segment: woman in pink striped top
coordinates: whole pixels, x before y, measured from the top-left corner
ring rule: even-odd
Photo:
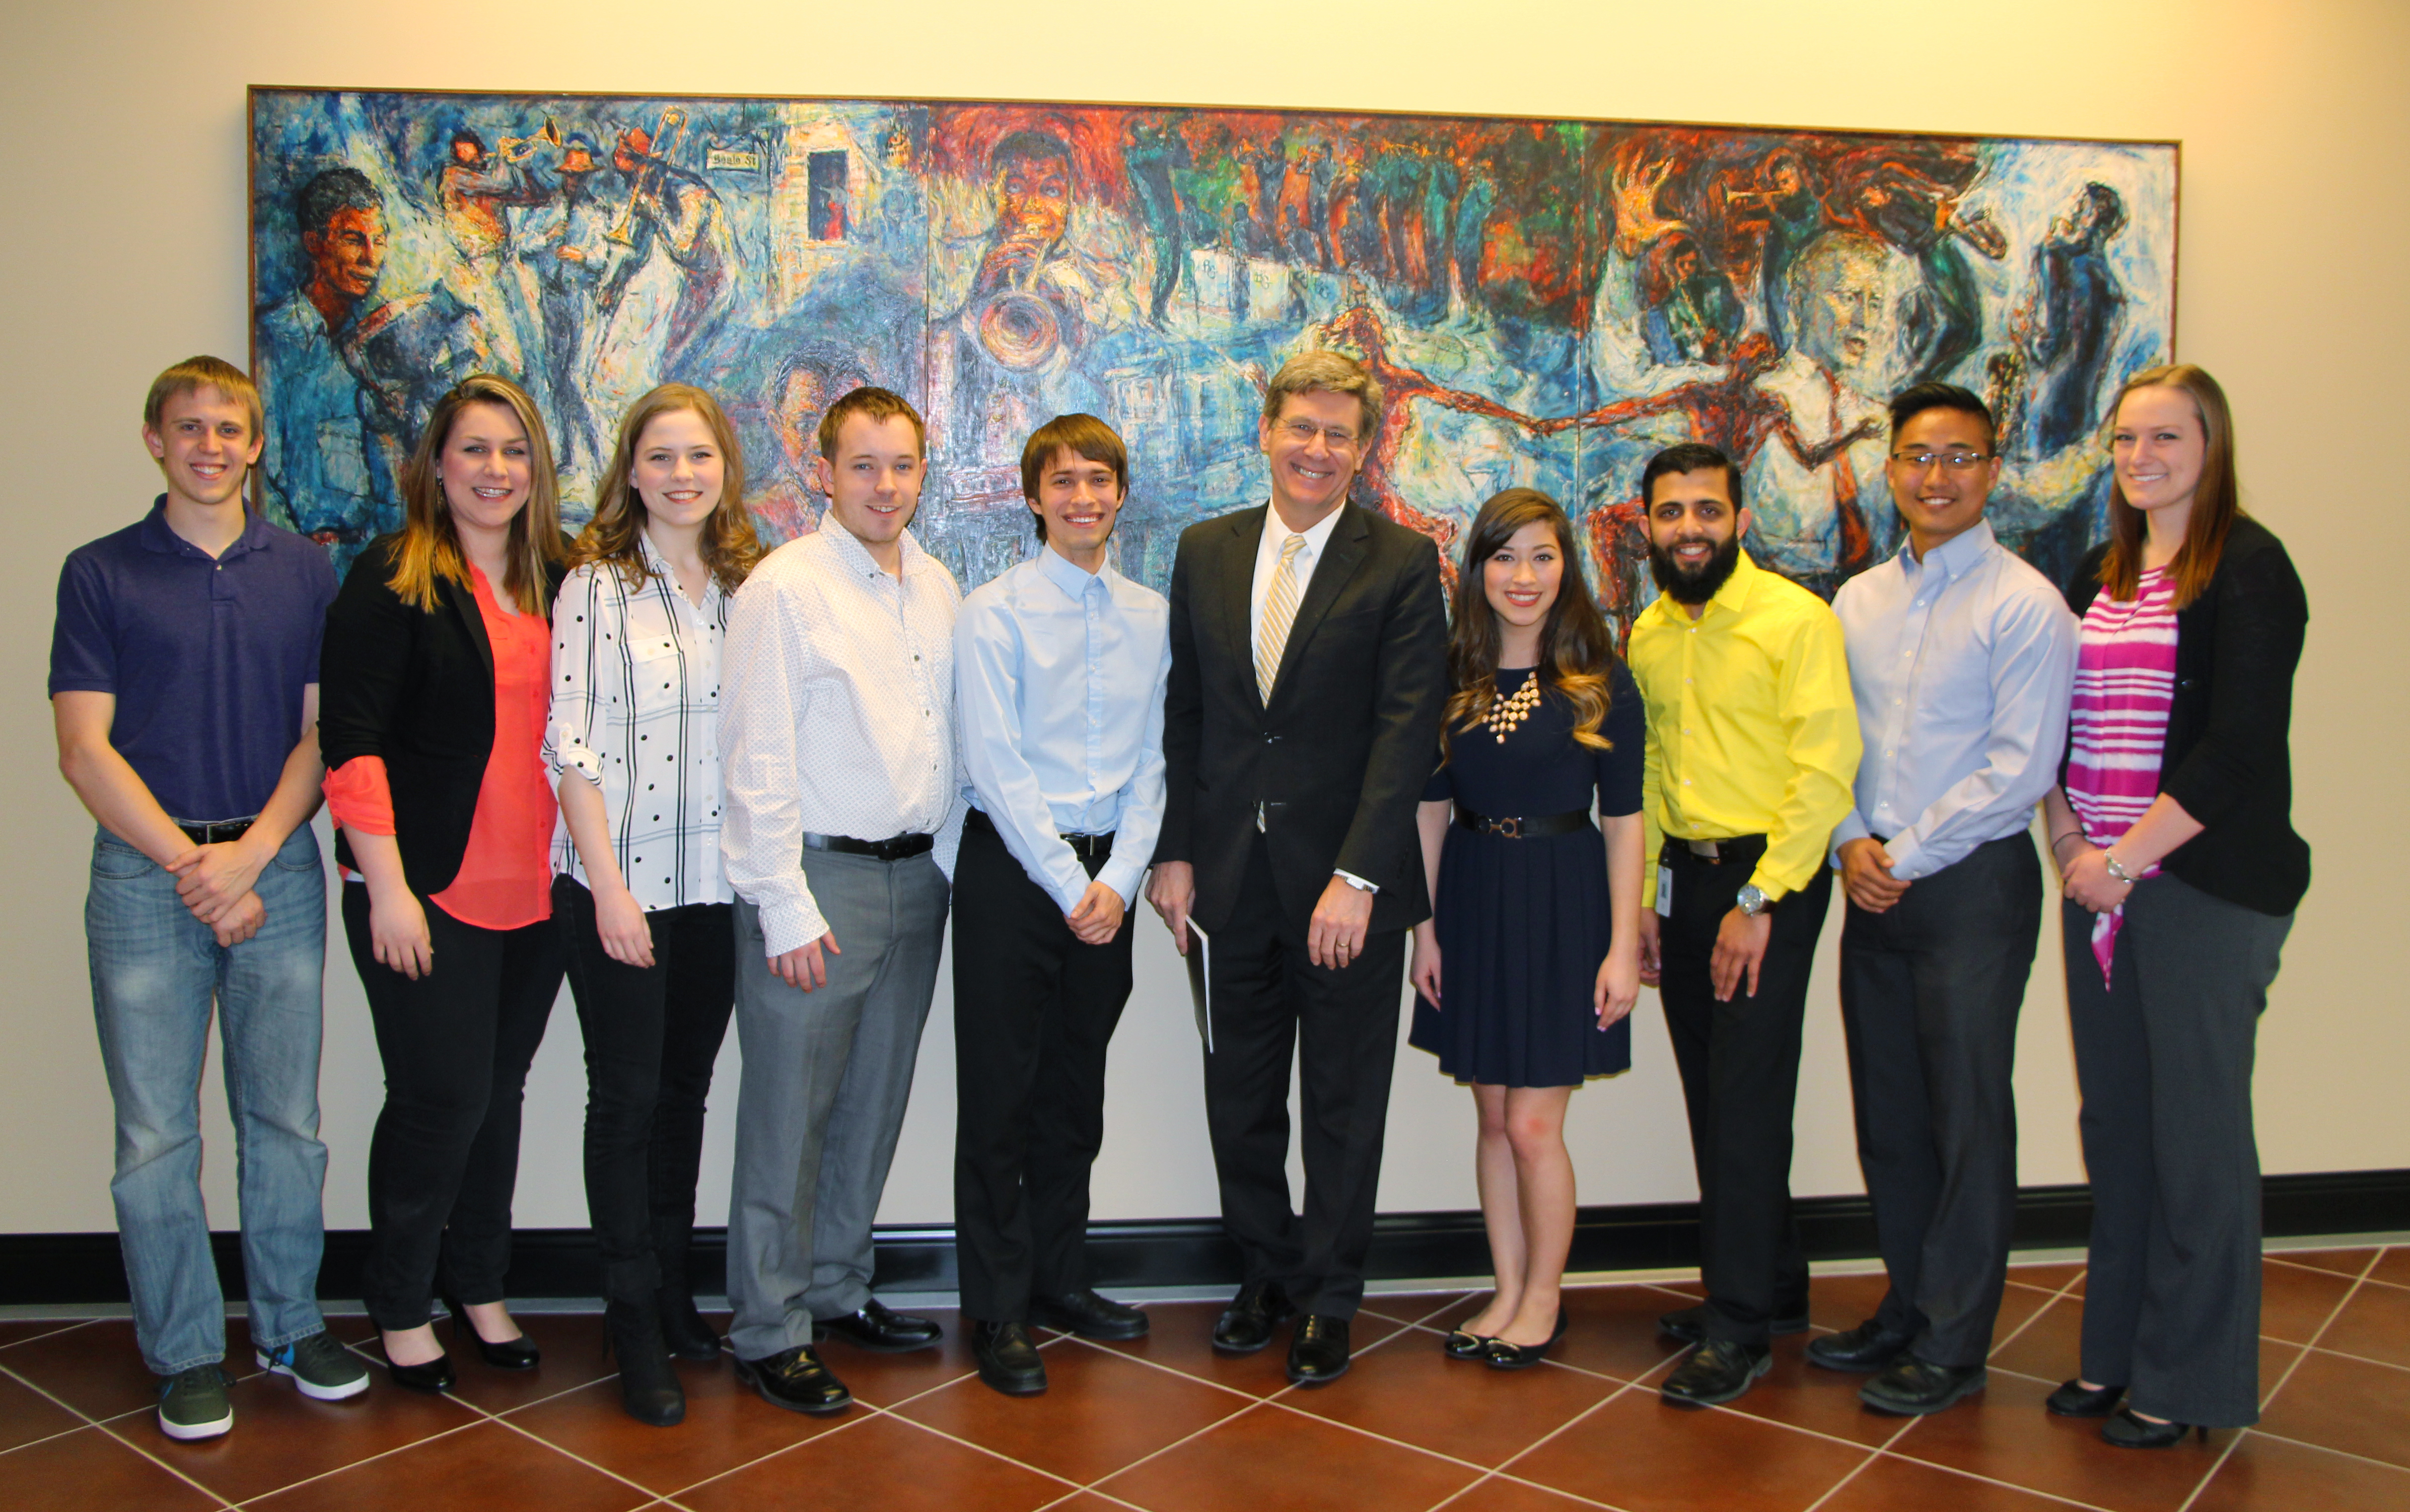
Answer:
[[[2048,1399],[2053,1414],[2106,1418],[2101,1437],[2123,1447],[2168,1447],[2191,1432],[2256,1422],[2259,1267],[2259,1175],[2250,1102],[2257,1023],[2309,872],[2308,847],[2290,828],[2289,694],[2307,621],[2306,597],[2280,541],[2239,510],[2230,414],[2222,389],[2199,367],[2173,365],[2139,373],[2121,391],[2115,411],[2110,540],[2084,558],[2068,590],[2083,632],[2062,785],[2045,799],[2053,856],[2064,883],[2069,1005],[2083,1100],[2080,1126],[2094,1200],[2080,1375]]]

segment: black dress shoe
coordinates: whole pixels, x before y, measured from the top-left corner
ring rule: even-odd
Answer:
[[[1091,1289],[1029,1298],[1030,1319],[1040,1326],[1089,1339],[1125,1340],[1147,1336],[1150,1325],[1146,1313],[1137,1308],[1111,1301]]]
[[[810,1346],[794,1346],[764,1359],[749,1361],[738,1358],[734,1369],[739,1381],[754,1387],[765,1402],[788,1410],[817,1416],[842,1412],[853,1403],[850,1392],[819,1359]]]
[[[1493,1337],[1488,1343],[1484,1357],[1486,1363],[1493,1369],[1507,1370],[1526,1369],[1540,1363],[1551,1348],[1563,1337],[1567,1328],[1567,1315],[1561,1304],[1550,1336],[1545,1342],[1531,1346],[1516,1346],[1500,1337]]]
[[[720,1357],[720,1340],[697,1309],[690,1292],[682,1287],[664,1286],[656,1289],[655,1294],[664,1345],[673,1358],[696,1362],[713,1362]]]
[[[2118,1447],[2156,1449],[2173,1447],[2197,1431],[2203,1441],[2207,1439],[2208,1430],[2179,1422],[2150,1422],[2137,1417],[2129,1407],[2120,1407],[2103,1423],[2099,1435],[2104,1442]]]
[[[1698,1346],[1661,1387],[1661,1396],[1668,1404],[1700,1406],[1719,1404],[1736,1399],[1771,1368],[1771,1349],[1730,1340],[1713,1339]]]
[[[457,1379],[449,1356],[439,1354],[434,1360],[408,1365],[386,1362],[390,1378],[398,1386],[427,1392],[449,1391],[456,1384]]]
[[[1710,1309],[1705,1303],[1686,1308],[1668,1312],[1660,1316],[1658,1322],[1661,1332],[1691,1344],[1704,1343],[1706,1337],[1705,1322]],[[1769,1332],[1776,1335],[1790,1335],[1805,1332],[1811,1326],[1804,1304],[1797,1313],[1778,1316],[1769,1323]]]
[[[1903,1354],[1859,1390],[1860,1400],[1868,1406],[1881,1412],[1909,1416],[1920,1416],[1942,1411],[1965,1397],[1984,1388],[1987,1377],[1983,1364],[1957,1367],[1931,1363],[1910,1354]]]
[[[1325,1385],[1343,1375],[1350,1366],[1349,1342],[1350,1319],[1324,1315],[1308,1315],[1298,1323],[1287,1358],[1286,1374],[1292,1383],[1310,1387]]]
[[[1862,1372],[1880,1370],[1904,1354],[1912,1340],[1911,1336],[1892,1332],[1872,1318],[1852,1330],[1811,1340],[1804,1351],[1809,1362],[1827,1369]]]
[[[465,1307],[457,1298],[447,1295],[443,1300],[451,1320],[455,1340],[464,1331],[469,1333],[479,1357],[491,1368],[515,1371],[533,1370],[540,1363],[541,1352],[538,1346],[524,1335],[502,1341],[488,1341],[478,1332]]]
[[[640,1299],[608,1300],[604,1315],[607,1350],[617,1359],[624,1410],[635,1419],[652,1426],[672,1426],[683,1420],[687,1403],[662,1338],[658,1305],[648,1292]]]
[[[1253,1354],[1270,1344],[1275,1326],[1296,1314],[1296,1308],[1277,1283],[1269,1282],[1247,1283],[1219,1317],[1212,1333],[1212,1347],[1218,1351],[1232,1354]]]
[[[1013,1397],[1043,1393],[1049,1385],[1044,1361],[1023,1323],[973,1321],[971,1339],[980,1380],[995,1390]]]
[[[2044,1405],[2047,1412],[2054,1416],[2084,1418],[2108,1417],[2116,1407],[2126,1390],[2123,1386],[2107,1386],[2095,1389],[2083,1387],[2080,1377],[2064,1382],[2046,1398]]]
[[[835,1335],[864,1350],[883,1353],[905,1352],[932,1346],[939,1341],[942,1330],[933,1319],[893,1312],[874,1298],[860,1311],[839,1318],[814,1319],[815,1340]]]

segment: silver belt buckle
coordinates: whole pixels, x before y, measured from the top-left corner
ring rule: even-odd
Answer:
[[[1720,860],[1719,842],[1710,840],[1686,840],[1681,842],[1695,857],[1712,861]]]

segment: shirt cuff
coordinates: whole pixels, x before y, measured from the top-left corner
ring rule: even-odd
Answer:
[[[1894,837],[1883,848],[1893,860],[1891,874],[1897,881],[1913,881],[1924,874],[1923,864],[1925,849],[1911,828]]]
[[[356,833],[391,836],[397,833],[386,766],[380,756],[356,756],[327,771],[321,785],[330,814],[337,824]]]
[[[1125,858],[1117,853],[1100,868],[1096,880],[1102,882],[1112,889],[1122,900],[1125,909],[1135,906],[1140,883],[1149,865],[1145,860],[1134,857]]]
[[[800,899],[791,898],[763,902],[759,908],[759,919],[764,938],[766,958],[775,958],[822,939],[830,930],[826,920],[806,891]]]
[[[1334,875],[1358,890],[1371,894],[1377,894],[1380,890],[1377,886],[1355,874],[1341,869],[1334,869]]]
[[[1854,808],[1842,817],[1837,826],[1830,842],[1828,853],[1832,864],[1837,871],[1841,865],[1840,850],[1845,844],[1855,840],[1872,838],[1870,829]]]

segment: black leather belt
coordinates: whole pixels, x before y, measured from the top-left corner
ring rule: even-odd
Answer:
[[[256,815],[244,818],[199,824],[176,821],[178,828],[196,844],[203,845],[230,842],[242,837],[256,822]]]
[[[1764,853],[1766,838],[1763,835],[1751,835],[1712,840],[1688,840],[1666,835],[1660,855],[1665,857],[1684,854],[1711,862],[1738,861],[1745,857],[1752,861]]]
[[[1483,816],[1459,806],[1455,810],[1455,822],[1461,827],[1478,833],[1511,839],[1538,839],[1568,834],[1591,826],[1589,810],[1572,811],[1545,816],[1500,817]]]
[[[880,841],[867,841],[848,837],[806,833],[802,837],[805,849],[841,854],[864,856],[889,862],[903,860],[930,852],[934,847],[935,836],[924,833],[903,834]]]
[[[1098,860],[1110,857],[1114,832],[1100,833],[1059,832],[1058,837],[1067,843],[1082,860]],[[972,808],[966,811],[965,821],[967,827],[999,834],[990,814],[980,809]]]

